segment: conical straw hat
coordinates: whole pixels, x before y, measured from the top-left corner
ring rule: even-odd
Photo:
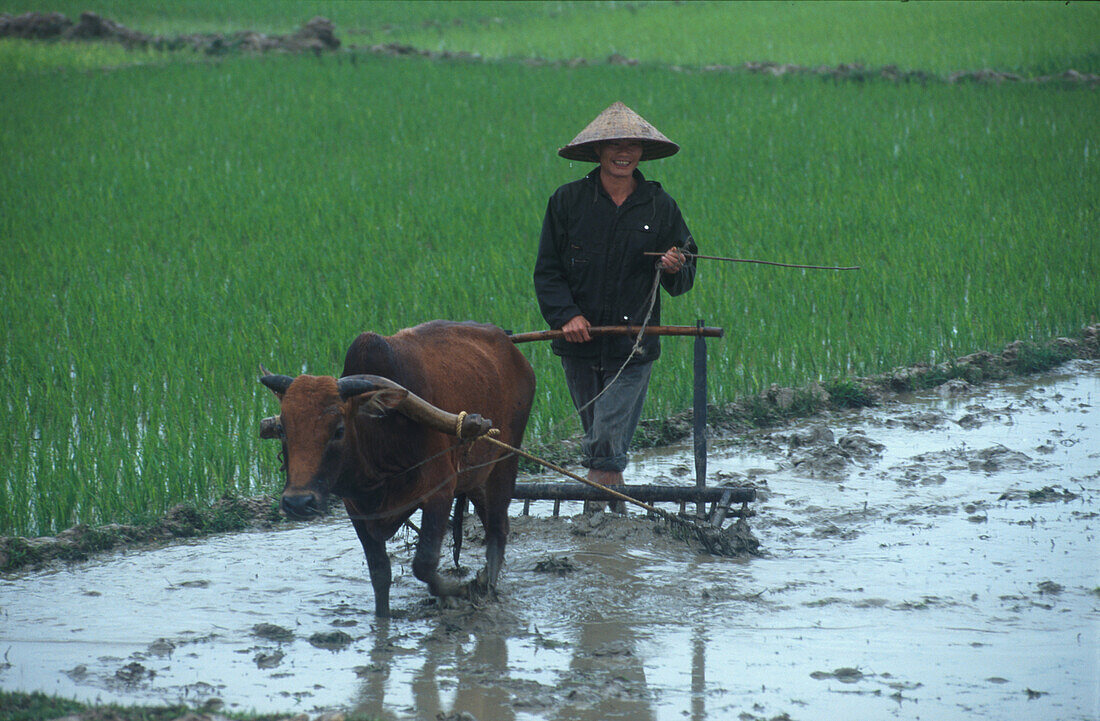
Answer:
[[[561,157],[573,160],[599,162],[595,147],[599,143],[605,141],[627,139],[639,141],[644,149],[640,160],[652,160],[670,156],[678,152],[679,146],[670,140],[643,118],[621,102],[616,101],[598,116],[567,145],[559,149],[558,153]]]

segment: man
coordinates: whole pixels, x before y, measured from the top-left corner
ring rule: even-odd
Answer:
[[[638,169],[638,162],[672,156],[680,148],[623,103],[615,102],[587,126],[573,141],[557,152],[562,158],[599,163],[586,177],[562,186],[550,198],[543,224],[534,274],[535,289],[542,314],[550,326],[564,331],[564,340],[555,340],[551,348],[561,358],[572,400],[580,415],[585,434],[581,447],[590,480],[609,486],[622,485],[629,444],[641,415],[653,363],[660,354],[659,338],[646,335],[636,347],[634,336],[591,336],[590,326],[660,324],[660,300],[657,283],[671,296],[682,294],[693,286],[697,247],[674,200],[656,182],[647,180]],[[663,252],[657,263],[645,252]],[[600,504],[586,504],[586,510],[598,509]]]

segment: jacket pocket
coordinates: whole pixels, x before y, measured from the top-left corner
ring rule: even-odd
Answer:
[[[568,284],[574,296],[574,300],[583,308],[588,295],[588,287],[590,283],[595,263],[595,256],[578,244],[570,243],[566,249],[565,258],[565,270]]]
[[[654,256],[646,256],[645,252],[656,252],[662,249],[658,248],[659,237],[657,231],[650,226],[643,227],[629,231],[626,240],[626,252],[625,263],[636,269],[636,272],[642,272],[651,273],[658,258]]]

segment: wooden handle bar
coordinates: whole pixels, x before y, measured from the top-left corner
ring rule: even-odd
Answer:
[[[648,326],[644,328],[647,335],[664,336],[697,336],[722,338],[724,334],[724,329],[719,327],[674,326]],[[516,334],[509,336],[514,343],[549,340],[564,338],[564,332],[560,330],[544,330]],[[636,335],[642,330],[642,326],[597,326],[588,328],[589,334],[593,336],[610,335]]]

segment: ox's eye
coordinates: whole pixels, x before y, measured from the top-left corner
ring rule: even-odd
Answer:
[[[333,433],[333,440],[339,440],[343,439],[344,435],[344,425],[340,423],[336,428]]]

